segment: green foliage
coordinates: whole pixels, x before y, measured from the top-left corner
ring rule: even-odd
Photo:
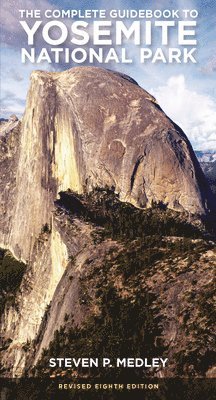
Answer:
[[[80,275],[78,286],[78,295],[80,311],[87,316],[81,326],[76,326],[71,316],[65,315],[64,326],[57,330],[48,349],[44,349],[42,357],[35,370],[40,377],[46,371],[51,374],[53,370],[47,369],[49,357],[109,357],[112,361],[118,357],[153,357],[167,354],[167,350],[164,346],[162,329],[166,317],[161,304],[156,295],[155,285],[158,285],[158,292],[169,290],[169,286],[172,280],[178,281],[177,277],[190,269],[206,250],[210,249],[215,244],[198,239],[203,236],[198,229],[188,223],[182,214],[167,209],[165,205],[153,203],[151,209],[138,209],[129,204],[121,202],[113,190],[97,188],[89,194],[79,195],[70,192],[62,193],[57,205],[70,214],[71,222],[74,216],[96,225],[91,238],[96,244],[108,238],[113,238],[112,247],[107,248],[106,256],[102,256],[101,263],[94,262],[93,257],[89,256]],[[119,378],[127,379],[128,369],[101,368],[78,369],[78,377],[89,376],[112,379]],[[197,349],[192,348],[187,354],[177,353],[176,357],[179,375],[184,373],[183,369],[185,361],[189,366],[190,354],[193,361],[197,355]],[[129,370],[130,378],[144,377],[149,371],[135,368]],[[207,312],[211,313],[210,306],[205,304],[204,300],[199,299],[201,313]],[[182,315],[184,329],[187,334],[187,324],[191,317],[190,312]],[[106,246],[111,242],[106,240]],[[55,373],[62,373],[61,369]],[[148,283],[152,280],[152,286]]]
[[[60,193],[60,200],[56,203],[61,207],[66,208],[71,214],[75,214],[87,221],[90,221],[105,229],[101,232],[102,238],[107,237],[111,237],[117,240],[122,240],[126,239],[133,240],[137,238],[144,238],[151,235],[166,236],[180,236],[196,238],[201,236],[200,231],[182,218],[182,214],[176,212],[172,210],[167,209],[166,205],[153,203],[153,207],[149,209],[139,209],[128,203],[121,202],[113,190],[96,188],[90,193],[83,195],[78,195],[72,192]]]
[[[42,226],[41,233],[51,233],[51,230],[48,224],[49,223],[46,223]]]
[[[17,260],[13,257],[9,251],[1,250],[0,251],[0,297],[1,301],[0,308],[0,315],[3,311],[5,306],[6,301],[13,302],[17,291],[19,288],[24,273],[26,268],[25,264]]]
[[[150,357],[162,354],[164,349],[161,345],[160,349],[155,347],[155,336],[160,335],[159,323],[159,319],[153,316],[149,309],[149,305],[153,300],[153,294],[147,293],[137,293],[134,298],[124,298],[119,295],[115,287],[110,282],[108,285],[100,288],[96,291],[97,302],[100,312],[98,315],[90,315],[82,327],[75,327],[67,329],[62,327],[54,333],[54,339],[50,344],[49,349],[44,350],[42,358],[37,367],[38,373],[48,366],[49,357],[66,357],[72,354],[74,358],[87,357],[108,357],[114,361],[118,357],[131,357],[131,353],[134,357]],[[91,376],[97,376],[98,374],[102,377],[116,378],[119,376],[124,376],[127,372],[123,369],[102,368],[102,366],[96,369],[92,368],[87,372]],[[130,378],[141,375],[145,372],[141,369],[134,370],[130,372]],[[86,373],[86,369],[78,369],[79,374]]]
[[[196,313],[195,317],[190,311],[189,308],[184,312],[183,323],[183,327],[186,335],[194,338],[189,344],[186,350],[185,348],[179,351],[173,356],[176,360],[177,372],[180,375],[186,374],[189,376],[194,376],[197,372],[202,375],[205,375],[206,371],[213,366],[214,367],[216,354],[214,343],[214,328],[216,325],[216,320],[214,299],[215,293],[215,283],[213,278],[204,286],[204,288],[198,291],[192,289],[187,295],[187,304],[196,304]],[[197,282],[193,280],[192,284],[196,284]]]

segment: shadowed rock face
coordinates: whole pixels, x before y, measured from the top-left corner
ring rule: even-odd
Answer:
[[[8,305],[2,318],[1,330],[6,340],[10,339],[11,343],[4,355],[4,360],[16,376],[24,370],[26,354],[23,349],[23,344],[33,340],[36,336],[46,308],[52,299],[56,288],[62,277],[70,255],[82,250],[82,244],[75,245],[71,251],[53,215],[55,201],[60,191],[70,190],[80,193],[90,191],[95,187],[113,186],[121,199],[140,207],[150,207],[153,201],[167,203],[170,208],[197,214],[205,214],[210,206],[210,195],[203,175],[189,142],[184,134],[162,111],[152,96],[138,86],[135,81],[123,75],[98,68],[82,67],[59,73],[49,73],[37,71],[32,73],[25,114],[21,124],[14,120],[9,127],[4,126],[1,141],[0,163],[3,173],[0,178],[1,196],[0,235],[0,247],[10,250],[14,256],[28,264],[28,268],[21,285],[20,291],[16,298],[16,307]],[[48,227],[49,235],[44,227]]]

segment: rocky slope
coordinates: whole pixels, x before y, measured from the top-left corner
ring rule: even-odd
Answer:
[[[195,153],[203,171],[212,190],[215,195],[216,193],[216,153],[215,149],[210,151],[196,151]]]
[[[213,162],[201,162],[201,166],[203,171],[210,186],[213,193],[216,195],[216,161],[211,161]]]
[[[69,248],[73,234],[73,243],[82,235],[83,250],[72,258],[63,277],[58,286],[42,323],[40,332],[33,345],[32,353],[26,368],[38,376],[76,376],[76,371],[70,369],[66,372],[58,368],[54,370],[47,367],[49,358],[71,354],[78,357],[88,355],[95,357],[102,354],[114,360],[116,356],[123,357],[139,357],[161,355],[169,357],[169,366],[166,370],[148,371],[130,371],[130,377],[154,375],[160,377],[183,376],[204,376],[213,374],[214,346],[214,287],[213,272],[216,261],[215,243],[203,240],[198,229],[187,223],[186,219],[174,212],[157,207],[145,212],[136,209],[129,205],[122,205],[112,192],[100,190],[81,198],[72,193],[62,195],[55,214]],[[90,375],[97,376],[99,372],[104,377],[126,379],[126,371],[116,370],[91,371]],[[78,370],[78,376],[86,376],[86,371]],[[76,211],[72,211],[76,202]]]
[[[216,150],[202,151],[198,151],[198,149],[195,153],[199,162],[202,163],[210,163],[216,161]]]
[[[128,236],[133,229],[140,232],[133,240],[148,234],[147,223],[139,224],[145,214],[149,224],[151,219],[142,209],[128,232],[125,222],[117,239],[114,234],[116,226],[109,225],[111,230],[101,242],[97,243],[97,230],[106,224],[106,215],[101,214],[100,208],[86,209],[89,199],[72,197],[68,200],[63,196],[63,203],[54,206],[60,192],[70,190],[83,196],[92,192],[97,187],[113,188],[121,201],[128,202],[140,208],[149,208],[157,203],[163,208],[169,207],[174,213],[168,228],[166,223],[153,217],[154,228],[149,235],[155,234],[158,225],[165,236],[174,236],[171,227],[178,215],[175,211],[180,211],[183,219],[197,215],[206,215],[211,207],[212,195],[191,147],[185,135],[163,112],[152,97],[128,77],[97,68],[81,67],[59,73],[49,73],[37,71],[32,74],[25,114],[21,123],[17,121],[2,124],[0,163],[2,174],[0,180],[1,189],[0,202],[0,247],[26,267],[19,287],[14,287],[13,302],[7,302],[7,292],[3,293],[4,305],[1,321],[3,375],[8,376],[20,376],[26,368],[31,369],[30,364],[36,365],[42,354],[43,347],[48,347],[54,333],[65,319],[65,315],[71,313],[71,307],[75,310],[70,328],[84,323],[88,308],[82,305],[79,278],[87,274],[88,261],[94,253],[95,269],[102,277],[106,275],[104,264],[112,247],[116,247],[116,256],[128,246],[121,236],[124,230]],[[184,229],[189,229],[192,241],[195,228],[189,228],[180,220],[177,231],[179,236],[184,236]],[[149,256],[151,263],[146,260],[140,261],[140,267],[149,267],[156,261]],[[112,279],[119,279],[119,290],[124,282],[116,275],[111,275],[108,280],[113,287]],[[97,302],[93,301],[92,312],[101,314]],[[157,288],[152,288],[149,279],[148,290],[154,297]],[[70,213],[76,211],[78,218],[71,217]],[[208,242],[205,249],[207,253],[212,245]],[[94,295],[95,289],[93,284],[89,295]],[[126,297],[131,296],[129,288],[126,288]],[[115,201],[111,206],[111,215],[115,208]],[[131,205],[125,214],[132,212]],[[141,284],[141,292],[147,289]],[[51,304],[52,313],[47,311]],[[164,265],[169,269],[169,262]],[[169,371],[171,375],[173,366]]]

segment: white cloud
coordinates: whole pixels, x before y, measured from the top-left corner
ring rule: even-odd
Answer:
[[[190,89],[187,85],[184,75],[179,75],[175,76],[171,76],[165,84],[155,89],[151,89],[151,93],[155,96],[160,105],[170,118],[181,127],[188,137],[195,149],[200,149],[204,150],[209,149],[216,149],[216,103],[211,97],[205,94],[201,94],[195,91]]]

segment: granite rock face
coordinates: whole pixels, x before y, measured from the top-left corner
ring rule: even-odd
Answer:
[[[70,189],[80,193],[90,190],[95,187],[114,186],[122,201],[126,201],[140,207],[151,207],[152,201],[165,203],[171,208],[204,215],[210,206],[210,193],[204,177],[189,142],[184,134],[162,111],[153,97],[128,78],[122,75],[98,68],[82,67],[58,73],[50,73],[37,71],[32,73],[25,114],[22,123],[20,137],[20,151],[16,176],[16,190],[11,218],[4,221],[3,232],[1,242],[10,248],[15,255],[24,261],[31,258],[35,238],[40,232],[44,224],[52,224],[51,211],[58,192]]]
[[[71,249],[54,216],[54,202],[58,197],[58,193],[70,189],[79,194],[89,192],[96,187],[113,187],[121,200],[142,208],[151,207],[152,201],[166,203],[169,208],[194,214],[204,215],[211,206],[211,195],[204,177],[188,140],[184,134],[162,111],[153,97],[127,76],[98,68],[82,67],[59,73],[33,72],[24,116],[21,123],[14,119],[2,125],[0,162],[2,174],[0,178],[1,193],[0,198],[0,247],[9,250],[15,257],[28,265],[27,269],[14,305],[7,304],[1,322],[1,332],[5,341],[10,343],[3,355],[3,359],[9,369],[8,375],[19,376],[25,368],[26,356],[24,346],[35,339],[47,306],[52,299],[57,286],[61,280],[70,257],[82,250],[82,244],[74,244]]]
[[[50,207],[58,192],[69,188],[79,193],[90,190],[94,187],[114,186],[121,199],[142,207],[150,207],[152,201],[161,201],[167,204],[169,208],[188,211],[192,213],[204,214],[208,208],[208,190],[201,171],[187,138],[167,117],[155,102],[154,98],[124,76],[97,68],[77,68],[56,74],[40,72],[33,73],[22,129],[21,147],[24,149],[19,163],[18,185],[27,184],[30,201],[26,207],[29,217],[34,220],[33,237],[43,223],[49,220]],[[16,209],[14,223],[17,227],[18,236],[14,237],[14,241],[20,240],[20,227],[22,223],[19,209]],[[26,197],[24,192],[17,201],[18,207],[25,207]],[[24,238],[24,242],[31,233],[27,231]]]
[[[150,207],[151,203],[161,201],[165,203],[171,208],[201,214],[205,213],[208,207],[208,190],[205,184],[202,173],[189,143],[183,132],[170,121],[157,104],[153,97],[125,76],[97,68],[82,67],[55,74],[36,72],[32,74],[32,83],[29,96],[32,100],[28,103],[26,116],[32,116],[34,108],[34,116],[32,121],[38,121],[35,129],[43,132],[42,136],[46,147],[48,142],[53,149],[49,150],[45,147],[45,152],[49,154],[52,168],[52,175],[57,183],[56,191],[70,188],[79,192],[91,190],[94,186],[114,186],[121,199],[130,202],[139,207]],[[40,98],[39,105],[37,99],[37,91]]]

